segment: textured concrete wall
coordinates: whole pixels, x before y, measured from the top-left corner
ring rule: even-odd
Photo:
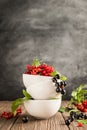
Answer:
[[[87,83],[87,0],[0,0],[0,100],[12,100],[18,97],[22,96],[22,90],[24,86],[22,82],[22,74],[24,71],[25,65],[32,62],[32,59],[36,57],[40,59],[42,61],[54,66],[56,70],[60,71],[62,74],[66,75],[68,79],[67,90],[67,95],[63,97],[65,98],[63,99],[69,99],[70,97],[70,93],[71,91],[82,83]]]

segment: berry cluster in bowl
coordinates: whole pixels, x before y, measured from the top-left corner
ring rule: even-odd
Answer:
[[[54,70],[54,68],[46,64],[42,64],[38,66],[27,65],[26,67],[27,71],[26,69],[25,74],[39,75],[46,76],[51,76],[51,74]]]
[[[26,69],[24,73],[24,74],[35,75],[47,76],[56,77],[54,76],[59,75],[60,79],[64,81],[67,79],[64,75],[61,75],[58,71],[54,71],[56,70],[51,66],[45,63],[39,63],[41,62],[37,59],[34,59],[32,65],[28,64],[27,66],[26,64]]]

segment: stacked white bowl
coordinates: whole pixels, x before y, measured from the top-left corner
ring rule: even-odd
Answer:
[[[27,92],[35,99],[33,101],[32,99],[24,102],[25,109],[26,109],[29,114],[37,118],[40,118],[45,119],[49,118],[57,113],[61,105],[61,97],[62,99],[61,93],[57,93],[56,90],[55,84],[52,81],[52,77],[48,76],[32,75],[27,74],[23,74],[23,82],[26,88]]]

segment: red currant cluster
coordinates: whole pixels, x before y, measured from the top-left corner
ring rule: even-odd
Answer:
[[[13,112],[8,112],[4,111],[3,113],[2,111],[1,117],[7,119],[13,118],[14,116]],[[22,112],[22,111],[21,107],[16,110],[16,115],[20,115]]]
[[[66,87],[66,82],[61,80],[60,81],[60,77],[58,73],[52,80],[55,84],[56,88],[56,92],[59,93],[57,92],[62,92],[60,93],[64,95],[65,93],[66,95],[65,85]]]
[[[27,71],[26,69],[25,74],[39,75],[46,76],[51,76],[51,74],[54,70],[54,68],[53,67],[46,64],[42,64],[36,67],[36,66],[27,65],[26,67]]]
[[[87,100],[85,100],[82,102],[74,105],[78,108],[77,109],[83,112],[87,112]]]
[[[8,119],[12,118],[14,115],[12,112],[4,112],[6,111],[2,112],[1,117]]]

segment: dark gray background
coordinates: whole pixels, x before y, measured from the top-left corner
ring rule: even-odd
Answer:
[[[69,99],[71,91],[82,83],[87,83],[87,0],[0,0],[0,100],[14,100],[15,98],[22,97],[22,90],[24,87],[22,80],[22,73],[23,73],[25,69],[25,65],[32,62],[32,59],[36,57],[40,59],[42,61],[54,66],[56,70],[60,71],[63,74],[68,77],[67,90],[67,95],[63,97],[65,98],[63,99]]]

